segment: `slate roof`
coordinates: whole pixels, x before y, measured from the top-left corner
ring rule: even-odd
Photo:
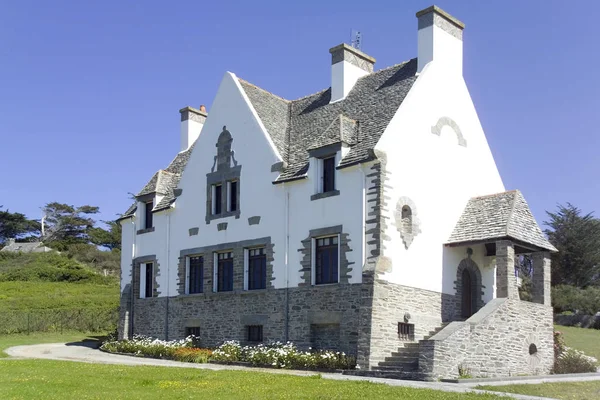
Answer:
[[[470,198],[450,237],[446,244],[456,244],[472,242],[478,242],[508,238],[532,245],[545,250],[558,251],[545,237],[530,210],[528,205],[520,191],[515,190],[486,196]]]
[[[308,150],[335,143],[344,142],[350,146],[350,150],[342,160],[339,168],[347,167],[373,158],[372,151],[385,129],[416,80],[417,58],[361,77],[356,83],[345,99],[330,104],[331,88],[319,92],[293,101],[287,100],[277,96],[241,79],[238,80],[285,163],[285,167],[275,183],[304,178],[308,169]],[[169,208],[175,200],[174,190],[178,184],[193,147],[186,151],[179,153],[167,168],[156,173],[136,196],[154,193],[165,194],[160,202],[152,209],[156,212]],[[131,217],[135,212],[137,207],[135,202],[119,219]]]
[[[155,205],[153,209],[154,212],[163,210],[169,208],[175,200],[174,189],[176,189],[194,146],[193,144],[188,150],[178,153],[166,169],[157,171],[150,180],[136,196],[142,196],[147,194],[156,193],[164,195],[160,202]],[[119,219],[120,220],[133,216],[137,208],[137,202],[134,202],[128,209]]]
[[[289,101],[276,96],[240,79],[240,83],[266,129],[285,161],[286,167],[275,182],[282,182],[305,177],[308,169],[308,150],[343,140],[350,144],[350,150],[340,163],[340,168],[367,161],[373,158],[372,150],[416,80],[417,60],[413,59],[404,63],[366,75],[358,80],[345,99],[330,104],[331,88],[297,100]],[[335,135],[341,138],[335,140]]]

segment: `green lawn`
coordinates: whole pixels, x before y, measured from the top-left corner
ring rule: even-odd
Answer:
[[[289,375],[233,371],[216,371],[193,369],[139,366],[135,367],[40,360],[0,360],[0,384],[3,399],[31,399],[35,398],[52,399],[187,399],[364,399],[474,400],[495,399],[500,398],[493,395],[460,394],[420,389],[400,388],[366,382],[325,380],[318,377],[301,377]]]
[[[570,400],[595,400],[600,399],[600,381],[588,381],[586,382],[562,382],[538,384],[526,384],[503,386],[481,386],[477,389],[482,389],[520,394]]]
[[[564,335],[566,345],[575,349],[583,351],[587,355],[592,356],[600,360],[600,330],[585,328],[569,327],[556,325],[555,329],[563,333]]]
[[[51,333],[39,333],[25,334],[0,335],[0,358],[4,358],[9,356],[3,351],[12,346],[49,343],[63,343],[76,341],[80,341],[86,339],[94,339],[97,334],[92,334],[95,336],[87,336],[79,332]]]

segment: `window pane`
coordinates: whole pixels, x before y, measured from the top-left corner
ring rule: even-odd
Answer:
[[[230,191],[231,189],[230,196],[230,205],[229,207],[230,211],[236,211],[238,202],[237,195],[237,188],[238,182],[233,180],[230,184]]]
[[[222,203],[222,186],[220,185],[215,185],[215,198],[213,199],[214,203],[215,216],[216,215],[221,214],[222,208],[221,209]]]
[[[189,285],[188,290],[190,294],[197,293],[202,293],[203,289],[203,257],[199,256],[194,257],[190,257],[189,266]]]
[[[317,241],[316,251],[315,280],[315,284],[338,283],[338,270],[339,266],[338,259],[338,251],[337,236],[334,236]],[[321,245],[318,243],[324,243]]]
[[[335,190],[335,157],[331,157],[323,160],[323,192],[327,192]]]
[[[152,212],[153,206],[153,201],[148,201],[150,202],[145,203],[145,224],[144,228],[147,229],[151,228],[153,225],[153,216]]]
[[[250,256],[248,262],[248,290],[265,289],[266,287],[266,256],[264,253],[264,248],[259,249],[254,249],[250,250]]]
[[[220,253],[219,257],[217,273],[217,291],[233,291],[233,259],[229,256],[233,253]],[[221,259],[221,257],[226,257],[228,258]]]
[[[145,296],[146,298],[153,297],[153,263],[146,263],[145,278]]]

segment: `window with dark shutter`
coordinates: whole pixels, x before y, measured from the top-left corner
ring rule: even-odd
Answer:
[[[333,236],[331,237],[319,238],[315,239],[316,245],[316,250],[315,259],[316,263],[315,268],[315,284],[321,284],[338,283],[338,236]]]
[[[189,271],[188,294],[203,293],[203,256],[194,256],[189,258]]]
[[[222,210],[222,185],[215,185],[214,190],[214,196],[213,200],[214,214],[217,215],[221,214]]]
[[[248,341],[251,342],[262,342],[263,340],[263,326],[261,325],[249,325],[248,327],[247,325],[248,335]]]
[[[145,226],[144,224],[145,229],[149,229],[153,227],[153,217],[152,210],[154,206],[154,201],[150,201],[145,203]]]
[[[217,280],[217,292],[228,291],[233,291],[233,261],[232,252],[226,252],[224,253],[218,253]]]
[[[335,157],[331,157],[329,158],[323,159],[323,192],[329,192],[335,190]]]
[[[146,263],[145,266],[145,295],[144,297],[148,298],[153,297],[153,278],[154,280],[153,271],[153,263]]]
[[[255,249],[249,249],[248,252],[249,257],[248,262],[248,290],[266,289],[266,256],[264,248],[257,248]]]

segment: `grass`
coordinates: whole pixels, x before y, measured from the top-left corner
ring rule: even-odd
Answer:
[[[115,285],[102,285],[87,283],[49,282],[29,282],[9,281],[0,283],[0,312],[7,310],[72,309],[77,308],[81,309],[89,307],[100,308],[108,307],[113,309],[119,306],[119,287]]]
[[[5,358],[9,356],[4,351],[8,348],[14,346],[49,343],[63,343],[79,341],[89,338],[93,339],[97,337],[96,335],[89,337],[79,332],[51,333],[41,333],[26,334],[0,335],[0,358]]]
[[[566,345],[576,349],[582,351],[587,355],[592,356],[600,360],[600,330],[585,328],[569,327],[556,325],[555,329],[563,333]]]
[[[538,384],[520,384],[504,386],[479,386],[478,389],[497,391],[519,394],[569,400],[594,400],[600,398],[600,381],[586,381],[584,382],[561,382]]]
[[[227,371],[141,366],[136,367],[40,360],[0,360],[0,384],[3,399],[29,399],[33,398],[54,399],[174,399],[362,399],[476,400],[499,399],[494,395],[484,395],[456,393],[388,386],[361,381],[339,381],[323,379],[319,376],[307,377],[253,372]]]

